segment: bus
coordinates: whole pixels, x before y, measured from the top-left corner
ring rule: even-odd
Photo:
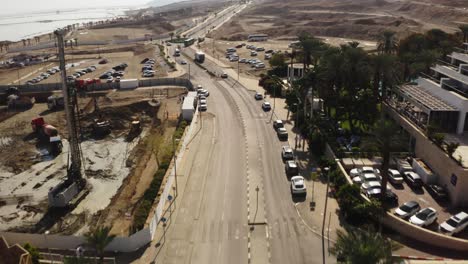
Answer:
[[[260,41],[267,41],[268,39],[268,35],[266,34],[252,34],[254,35],[250,35],[248,36],[248,40],[249,42]]]
[[[193,43],[194,45],[195,39],[191,38],[184,40],[184,46],[187,47],[191,46]]]

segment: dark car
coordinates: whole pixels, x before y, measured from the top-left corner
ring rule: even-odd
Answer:
[[[108,60],[107,59],[103,59],[98,62],[100,64],[104,64],[108,63]]]
[[[293,160],[287,160],[285,164],[285,171],[287,176],[294,176],[299,174],[299,169],[297,163]]]
[[[111,76],[113,75],[107,73],[102,75],[98,78],[101,79],[107,79]]]
[[[147,62],[147,61],[151,59],[148,58],[143,59],[140,63],[143,64]]]
[[[278,128],[283,128],[284,126],[284,124],[282,120],[276,120],[273,122],[273,126],[276,131]]]
[[[277,131],[277,135],[280,141],[287,141],[288,139],[288,134],[287,130],[283,127],[284,128],[278,128]]]
[[[410,187],[413,188],[418,189],[422,188],[423,184],[422,180],[420,176],[414,172],[410,171],[408,171],[404,173],[404,176],[405,180]]]
[[[387,190],[385,194],[384,201],[386,203],[390,205],[398,205],[398,197],[393,191],[389,190]]]
[[[435,200],[442,201],[447,200],[448,196],[447,191],[441,186],[434,184],[430,184],[432,185],[428,185],[426,189],[431,193]]]

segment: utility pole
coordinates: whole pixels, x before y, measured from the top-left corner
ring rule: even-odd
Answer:
[[[240,66],[239,59],[237,61],[238,63],[237,64],[238,68],[237,66],[238,70],[237,68],[238,72],[238,76],[237,80],[239,83],[239,78]]]
[[[292,104],[295,105],[296,111],[296,120],[294,126],[296,129],[297,130],[295,134],[295,151],[297,151],[297,149],[298,143],[297,145],[299,131],[298,130],[299,113],[299,105],[296,103]]]

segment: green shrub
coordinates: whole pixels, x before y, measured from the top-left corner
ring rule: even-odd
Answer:
[[[39,250],[35,247],[28,243],[27,243],[23,245],[23,248],[28,251],[31,256],[32,262],[34,264],[38,264],[40,259],[40,254]]]
[[[441,147],[445,139],[445,135],[441,133],[436,133],[434,134],[432,139],[437,146]]]

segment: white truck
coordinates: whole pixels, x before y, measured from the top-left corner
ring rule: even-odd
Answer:
[[[195,53],[195,61],[199,63],[203,63],[205,59],[205,54],[203,52],[199,51]]]
[[[190,122],[193,118],[193,116],[195,112],[197,101],[197,92],[189,92],[185,98],[182,105],[182,118],[186,121]]]
[[[127,89],[134,89],[138,88],[138,83],[139,85],[138,79],[124,79],[120,81],[120,89],[124,90]]]

